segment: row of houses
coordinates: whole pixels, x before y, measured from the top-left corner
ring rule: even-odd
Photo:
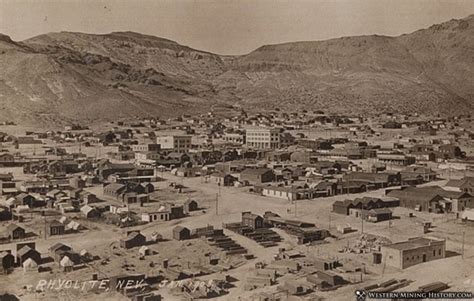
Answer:
[[[459,192],[446,190],[438,186],[426,186],[424,187],[406,187],[399,189],[391,190],[387,192],[387,196],[395,198],[400,201],[400,206],[420,211],[438,213],[461,212],[468,208],[474,208],[474,196],[466,192]]]

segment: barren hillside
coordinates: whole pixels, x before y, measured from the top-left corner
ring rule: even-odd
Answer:
[[[259,106],[331,111],[345,113],[375,114],[383,111],[398,112],[420,112],[447,115],[474,111],[474,51],[474,15],[461,20],[454,20],[398,37],[372,36],[347,37],[323,41],[298,42],[263,46],[246,55],[233,57],[223,56],[193,49],[166,39],[129,32],[118,32],[101,35],[68,32],[52,33],[38,36],[22,42],[15,42],[6,36],[0,34],[0,119],[29,123],[67,122],[71,120],[97,121],[114,119],[124,116],[171,116],[185,112],[205,111],[218,104],[236,104],[250,108]]]

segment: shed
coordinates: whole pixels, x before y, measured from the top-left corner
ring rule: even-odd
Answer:
[[[74,262],[66,255],[61,259],[59,263],[61,267],[62,267],[65,272],[69,272],[73,270],[74,264]]]
[[[144,235],[143,235],[138,231],[131,231],[126,238],[120,240],[120,244],[122,248],[126,248],[127,249],[131,248],[145,245],[146,241],[146,239]]]
[[[4,271],[7,271],[13,268],[14,266],[15,261],[15,257],[9,252],[5,251],[1,252],[0,253],[0,259],[1,269],[2,267]]]
[[[31,258],[28,258],[28,259],[24,261],[22,265],[24,272],[33,272],[38,271],[38,263]]]
[[[198,203],[194,200],[188,200],[185,202],[185,206],[187,210],[187,212],[195,211],[199,209],[199,207]]]
[[[10,224],[7,226],[7,230],[8,236],[10,239],[21,239],[25,238],[26,232],[26,230],[20,226],[19,226],[15,224]]]
[[[176,240],[185,240],[190,238],[190,231],[188,228],[181,226],[175,226],[177,227],[173,228],[173,238]]]
[[[83,215],[87,218],[96,218],[100,216],[100,212],[95,208],[88,205],[84,205],[80,210]]]

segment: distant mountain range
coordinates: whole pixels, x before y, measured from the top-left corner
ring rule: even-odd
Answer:
[[[45,34],[20,42],[12,41],[8,36],[0,35],[0,119],[33,124],[49,124],[76,121],[94,122],[134,116],[156,116],[167,117],[185,113],[200,112],[237,106],[247,109],[276,108],[295,110],[321,110],[334,113],[371,115],[383,112],[421,113],[447,115],[474,112],[474,15],[460,20],[453,20],[408,34],[392,37],[372,35],[340,38],[323,41],[298,42],[263,46],[244,56],[223,56],[190,48],[166,39],[130,32],[117,32],[101,35],[67,32]]]

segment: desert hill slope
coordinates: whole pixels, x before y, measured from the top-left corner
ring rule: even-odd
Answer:
[[[12,41],[8,36],[0,35],[0,120],[33,123],[58,123],[76,120],[86,121],[109,120],[127,116],[171,116],[186,112],[199,112],[209,110],[217,105],[238,105],[248,109],[256,107],[321,110],[352,114],[376,114],[382,112],[413,112],[447,115],[474,112],[474,15],[460,20],[453,20],[398,37],[372,36],[345,37],[323,41],[297,42],[263,46],[246,55],[229,57],[193,49],[170,40],[131,32],[116,32],[108,34],[92,34],[65,32],[45,34],[20,42]]]

